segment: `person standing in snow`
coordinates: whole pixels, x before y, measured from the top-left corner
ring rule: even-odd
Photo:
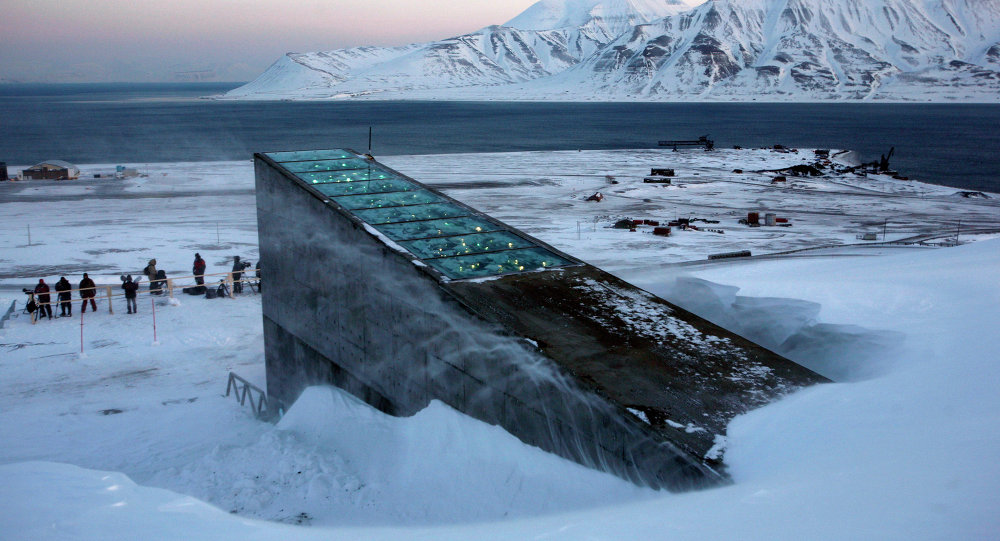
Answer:
[[[156,258],[149,260],[148,264],[142,271],[145,276],[149,279],[150,283],[150,292],[154,292],[154,290],[158,289],[157,275],[156,262],[157,264]]]
[[[131,275],[128,275],[121,286],[124,291],[127,305],[128,313],[129,314],[137,313],[137,308],[136,301],[137,293],[141,279],[134,281]]]
[[[36,294],[38,309],[38,318],[45,317],[49,318],[51,320],[53,318],[51,306],[50,307],[51,298],[49,293],[50,289],[43,279],[39,279],[39,283],[35,286],[34,293]]]
[[[61,311],[60,317],[71,317],[72,313],[71,293],[72,287],[71,285],[65,277],[61,277],[59,281],[56,283],[55,288]]]
[[[85,313],[87,309],[87,305],[88,299],[94,312],[96,312],[96,303],[94,299],[96,295],[96,285],[94,281],[90,279],[87,273],[83,273],[83,278],[79,284],[80,296],[82,300],[82,307],[81,311]]]
[[[204,280],[203,276],[205,272],[206,268],[206,263],[201,257],[199,253],[196,253],[193,265],[193,272],[197,286],[204,286]]]
[[[234,256],[234,263],[232,268],[233,286],[233,294],[242,293],[243,288],[242,281],[242,272],[247,266],[240,261],[240,256]]]

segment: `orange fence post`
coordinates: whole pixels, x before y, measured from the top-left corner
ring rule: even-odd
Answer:
[[[108,285],[106,288],[108,303],[109,314],[113,314],[112,291],[112,286]]]

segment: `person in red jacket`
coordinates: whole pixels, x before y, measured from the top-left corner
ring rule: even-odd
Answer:
[[[87,305],[88,299],[94,312],[96,312],[96,303],[94,299],[96,295],[96,285],[94,281],[90,279],[87,273],[83,273],[83,278],[79,284],[80,296],[82,300],[82,312],[85,313],[87,309]]]
[[[39,279],[39,282],[34,289],[36,296],[38,307],[38,318],[45,317],[51,320],[53,315],[50,303],[51,301],[49,286],[44,281],[44,279]]]
[[[203,276],[205,272],[206,268],[206,263],[201,257],[199,253],[196,253],[193,265],[193,273],[195,277],[196,284],[199,286],[204,286],[204,280]]]

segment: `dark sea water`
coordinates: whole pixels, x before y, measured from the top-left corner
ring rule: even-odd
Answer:
[[[873,160],[895,147],[892,166],[903,174],[926,181],[967,189],[1000,192],[1000,105],[839,103],[810,104],[717,103],[713,104],[635,103],[381,102],[221,102],[198,97],[222,93],[237,84],[176,84],[0,85],[0,161],[19,166],[47,159],[61,159],[77,163],[134,163],[250,159],[252,152],[337,147],[367,150],[369,126],[373,127],[375,155],[531,150],[649,148],[662,139],[691,139],[708,133],[719,147],[782,145],[793,147],[844,148],[857,151],[863,160]]]

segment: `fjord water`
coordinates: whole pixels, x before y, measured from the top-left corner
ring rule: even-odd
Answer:
[[[873,160],[895,147],[892,166],[903,174],[929,182],[966,189],[1000,192],[1000,104],[782,103],[628,103],[339,101],[325,102],[241,102],[208,100],[200,97],[220,94],[237,85],[220,83],[173,84],[0,85],[0,160],[12,165],[29,165],[45,159],[61,159],[77,163],[120,163],[133,165],[154,162],[250,159],[252,152],[341,147],[367,150],[369,125],[374,129],[373,151],[377,155],[542,150],[653,148],[663,139],[691,139],[708,134],[719,147],[784,145],[790,147],[853,149],[864,160]]]

